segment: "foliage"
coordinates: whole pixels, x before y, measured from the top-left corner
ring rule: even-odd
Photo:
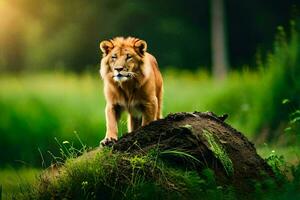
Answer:
[[[290,111],[285,108],[281,103],[283,99],[290,99],[292,105],[297,108],[300,106],[299,100],[300,86],[299,81],[297,81],[300,76],[300,54],[299,37],[294,22],[291,22],[291,29],[288,42],[287,36],[282,27],[278,27],[278,32],[275,39],[273,52],[269,53],[265,61],[258,60],[260,71],[256,73],[245,72],[241,75],[237,75],[239,81],[235,84],[226,82],[225,84],[232,87],[228,90],[223,90],[212,99],[209,103],[209,107],[221,113],[227,112],[231,118],[235,118],[232,121],[235,127],[241,127],[240,130],[246,133],[255,133],[254,137],[259,138],[262,130],[269,131],[264,140],[270,142],[276,141],[282,132],[281,127],[288,122],[289,115]],[[232,82],[231,76],[227,82]],[[252,80],[247,80],[251,76]]]
[[[147,1],[131,0],[130,2],[117,0],[86,1],[80,0],[73,0],[71,5],[69,1],[25,0],[1,0],[0,7],[0,15],[2,28],[0,32],[0,71],[6,71],[19,72],[23,70],[32,71],[42,71],[46,69],[55,70],[69,69],[75,71],[82,71],[87,70],[96,71],[94,66],[98,65],[100,57],[99,44],[101,40],[120,35],[141,37],[149,43],[149,51],[158,57],[159,62],[163,68],[169,66],[188,69],[196,69],[210,66],[210,1],[174,1],[170,0],[160,1]],[[253,54],[259,45],[262,50],[270,49],[272,42],[270,35],[274,34],[274,29],[279,23],[287,25],[290,18],[290,10],[293,5],[299,5],[296,0],[272,1],[272,7],[258,0],[244,2],[235,2],[227,1],[226,11],[228,23],[227,28],[228,32],[229,54],[233,65],[237,68],[246,63],[253,63]]]

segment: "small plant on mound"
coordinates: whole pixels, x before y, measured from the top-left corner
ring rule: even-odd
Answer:
[[[213,135],[209,131],[205,130],[203,130],[203,135],[209,144],[210,145],[210,149],[218,159],[219,159],[223,166],[228,176],[229,174],[229,176],[233,175],[234,171],[233,164],[231,160],[225,150],[222,146],[223,145],[218,144],[218,143],[215,139]]]
[[[258,199],[256,198],[263,199],[300,199],[300,164],[296,165],[292,165],[285,161],[284,157],[276,154],[273,149],[270,154],[266,159],[267,163],[271,166],[275,174],[276,181],[273,179],[267,179],[261,182],[254,182],[256,189],[252,195],[253,199]]]
[[[271,166],[277,178],[282,177],[282,178],[284,177],[283,175],[287,168],[288,168],[283,156],[278,156],[280,155],[275,154],[275,150],[272,150],[271,154],[266,158],[267,163]]]

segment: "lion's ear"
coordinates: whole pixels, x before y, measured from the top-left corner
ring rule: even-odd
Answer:
[[[104,55],[106,55],[113,49],[114,45],[113,46],[112,42],[105,40],[100,43],[100,48]]]
[[[147,43],[143,40],[137,40],[139,41],[135,42],[134,47],[137,52],[138,53],[143,56],[147,50]]]

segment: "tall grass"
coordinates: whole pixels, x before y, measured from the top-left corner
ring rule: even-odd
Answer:
[[[105,123],[103,114],[104,102],[101,89],[101,81],[94,77],[87,75],[83,76],[56,74],[45,74],[41,75],[27,75],[20,77],[9,76],[1,77],[0,84],[0,106],[1,110],[0,131],[0,144],[1,150],[0,157],[1,163],[11,162],[15,163],[19,160],[40,166],[41,161],[38,149],[46,156],[45,160],[50,160],[47,152],[49,150],[54,151],[58,149],[55,137],[60,141],[67,140],[73,141],[78,143],[74,133],[75,131],[83,141],[91,146],[95,146],[102,137],[105,129]]]
[[[1,190],[0,193],[0,198],[1,200],[1,196],[3,200],[8,199],[6,200],[12,199],[17,194],[21,192],[20,188],[24,188],[28,187],[28,184],[33,184],[40,173],[40,170],[32,168],[21,168],[17,170],[12,168],[2,169],[0,172],[0,189],[2,189],[2,197],[1,194]]]

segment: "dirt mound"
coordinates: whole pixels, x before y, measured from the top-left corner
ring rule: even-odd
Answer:
[[[197,160],[197,162],[188,163],[169,153],[165,158],[175,163],[179,166],[186,168],[193,168],[200,172],[205,168],[209,167],[214,170],[218,184],[231,184],[240,190],[247,191],[253,189],[253,181],[261,180],[267,177],[274,177],[271,167],[258,155],[254,146],[244,135],[224,122],[227,116],[223,116],[219,117],[210,112],[203,113],[197,112],[193,113],[183,113],[169,114],[166,118],[153,122],[146,126],[140,128],[122,137],[113,147],[114,151],[142,154],[149,152],[152,149],[156,149],[162,152],[183,152],[187,153]]]
[[[46,171],[41,176],[39,181],[32,186],[28,193],[24,193],[25,197],[17,199],[121,199],[216,199],[216,194],[223,195],[231,194],[233,200],[235,195],[240,199],[255,199],[256,191],[261,191],[267,189],[268,184],[275,185],[269,179],[274,177],[271,167],[257,154],[253,144],[239,132],[224,122],[226,116],[219,117],[212,113],[195,113],[182,113],[170,114],[164,119],[158,120],[125,135],[114,144],[112,148],[98,148],[88,152],[76,158],[70,158],[60,167],[53,171]],[[213,176],[212,169],[215,175]]]

